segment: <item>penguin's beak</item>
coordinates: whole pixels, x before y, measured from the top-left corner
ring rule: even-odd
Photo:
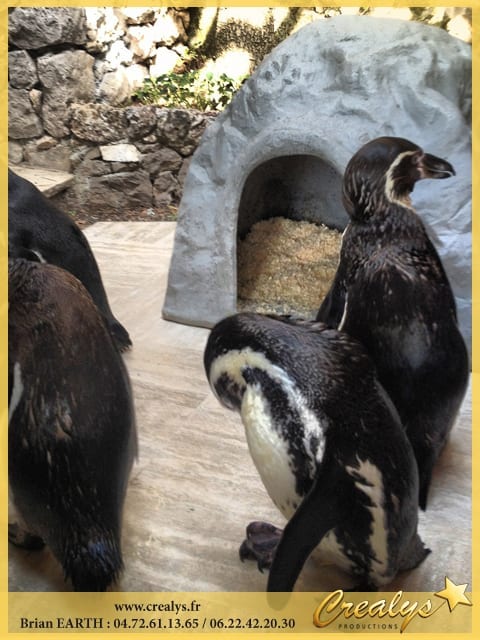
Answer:
[[[418,167],[421,179],[427,178],[434,179],[442,179],[454,176],[455,175],[455,171],[452,165],[446,161],[430,154],[425,153],[421,158]]]

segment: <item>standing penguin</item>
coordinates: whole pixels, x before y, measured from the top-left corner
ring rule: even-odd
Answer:
[[[65,269],[78,278],[89,292],[104,318],[119,349],[123,351],[132,346],[128,332],[115,318],[110,308],[97,264],[86,237],[71,218],[57,208],[30,182],[9,170],[8,174],[9,238],[9,257],[20,257],[53,264]]]
[[[420,482],[419,505],[425,510],[433,466],[447,440],[467,388],[469,367],[467,350],[457,324],[455,300],[443,266],[422,222],[413,209],[410,199],[416,181],[426,178],[441,179],[455,175],[454,169],[448,162],[426,153],[418,146],[402,138],[382,137],[369,142],[356,153],[347,165],[343,182],[343,201],[351,220],[344,233],[339,264],[332,286],[318,312],[317,319],[358,339],[366,348],[375,363],[380,381],[395,404],[413,447],[419,468]]]
[[[103,591],[114,582],[123,566],[120,543],[122,513],[128,478],[136,451],[136,432],[130,384],[126,368],[100,313],[82,284],[68,272],[51,265],[15,259],[9,261],[8,375],[9,383],[9,483],[15,506],[26,526],[25,532],[13,523],[9,528],[10,542],[31,548],[41,548],[45,542],[63,567],[65,579],[70,578],[76,591]]]
[[[388,584],[399,571],[416,567],[428,553],[417,533],[418,503],[418,473],[413,452],[394,407],[375,376],[374,368],[364,348],[354,338],[318,323],[242,313],[223,319],[213,328],[206,345],[204,363],[210,386],[223,405],[239,412],[245,427],[249,450],[265,487],[274,503],[289,521],[283,533],[271,525],[256,522],[247,527],[247,538],[240,550],[241,557],[256,557],[261,568],[271,565],[268,583],[268,591],[291,591],[308,556],[317,545],[324,556],[355,577],[358,589],[367,590]]]

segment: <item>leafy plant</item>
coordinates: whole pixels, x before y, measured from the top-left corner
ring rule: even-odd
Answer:
[[[210,72],[194,70],[183,73],[172,72],[155,78],[146,78],[142,86],[133,94],[133,98],[144,104],[154,104],[167,107],[174,107],[195,108],[201,110],[221,110],[229,103],[244,79],[236,80],[223,73],[217,76]]]

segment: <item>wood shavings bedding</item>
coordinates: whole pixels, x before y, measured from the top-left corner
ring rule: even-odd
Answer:
[[[266,313],[279,313],[297,315],[309,318],[314,317],[333,280],[338,264],[341,239],[341,233],[325,226],[303,221],[296,221],[281,217],[275,217],[255,223],[243,241],[239,241],[237,257],[238,285],[238,309],[256,311]]]

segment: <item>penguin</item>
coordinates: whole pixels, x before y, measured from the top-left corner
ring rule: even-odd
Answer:
[[[307,558],[315,548],[325,558],[353,576],[357,590],[374,590],[389,583],[398,572],[416,567],[429,554],[418,534],[418,472],[413,452],[394,405],[378,381],[373,364],[363,346],[348,335],[312,321],[243,312],[223,319],[213,327],[205,347],[204,366],[211,389],[223,406],[240,413],[250,453],[269,496],[288,521],[283,531],[270,523],[254,522],[247,527],[247,538],[240,548],[240,557],[256,559],[260,569],[270,567],[267,591],[292,591]]]
[[[8,222],[9,232],[8,237],[9,255],[13,258],[24,258],[53,264],[68,270],[81,281],[94,300],[105,320],[119,349],[123,351],[131,347],[131,340],[127,331],[114,316],[110,308],[97,263],[86,237],[75,222],[66,214],[57,208],[29,181],[19,176],[9,169],[8,176]]]
[[[56,266],[22,259],[9,259],[8,375],[9,403],[8,451],[9,459],[9,490],[22,522],[9,524],[9,538],[11,543],[35,550],[48,545],[63,569],[65,580],[70,579],[75,591],[104,591],[116,581],[122,569],[121,536],[122,513],[129,475],[138,450],[133,402],[127,370],[99,311],[83,285],[70,273]]]
[[[343,181],[343,203],[351,219],[342,238],[339,264],[332,285],[317,314],[316,319],[347,333],[362,342],[376,365],[379,379],[395,405],[414,449],[420,476],[419,506],[425,511],[433,467],[447,441],[467,388],[469,373],[468,353],[457,323],[456,304],[445,270],[421,220],[413,208],[410,197],[416,182],[424,178],[443,179],[456,175],[454,169],[447,161],[426,153],[417,145],[403,138],[381,137],[366,144],[353,156],[346,168]]]

